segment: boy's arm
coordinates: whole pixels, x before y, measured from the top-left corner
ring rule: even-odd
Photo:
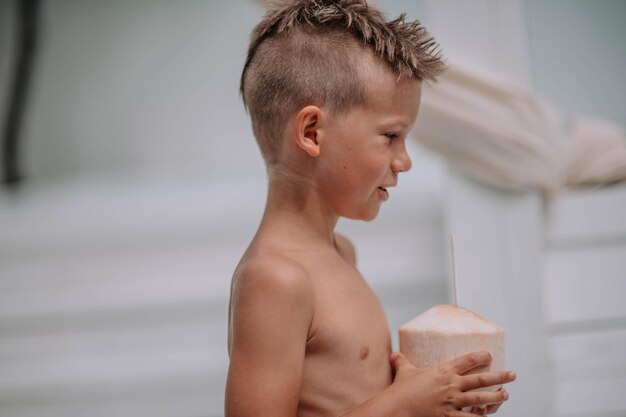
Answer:
[[[232,299],[232,345],[230,353],[230,364],[226,388],[225,412],[227,417],[292,417],[296,416],[300,392],[306,343],[313,313],[313,293],[307,274],[298,264],[281,259],[266,259],[262,261],[254,261],[243,267],[234,285]]]
[[[432,368],[417,368],[410,364],[404,355],[396,352],[391,355],[391,363],[396,374],[393,383],[379,394],[342,416],[343,417],[429,417],[437,416],[456,417],[472,417],[485,414],[461,411],[462,407],[476,409],[477,406],[486,404],[495,406],[488,411],[495,412],[500,404],[508,399],[508,394],[505,389],[495,392],[473,391],[480,388],[512,382],[516,377],[515,373],[510,371],[488,372],[464,375],[473,369],[487,365],[491,362],[491,355],[487,352],[476,352],[465,355]]]

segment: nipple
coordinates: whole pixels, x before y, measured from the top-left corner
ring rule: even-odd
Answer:
[[[363,360],[367,358],[369,354],[369,349],[367,346],[363,346],[365,347],[361,348],[360,354],[360,358]]]

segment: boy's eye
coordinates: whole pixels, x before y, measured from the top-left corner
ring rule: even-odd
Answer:
[[[387,133],[385,133],[385,136],[391,141],[392,141],[398,138],[398,134],[391,132]]]

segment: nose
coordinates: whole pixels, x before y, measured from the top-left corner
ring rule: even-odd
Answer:
[[[406,147],[403,142],[401,149],[392,162],[392,166],[391,167],[392,171],[397,172],[405,172],[410,170],[412,166],[412,161],[407,152]]]

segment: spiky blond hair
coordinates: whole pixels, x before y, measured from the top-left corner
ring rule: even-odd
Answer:
[[[432,80],[446,68],[436,42],[418,21],[406,22],[404,14],[394,20],[386,20],[382,13],[364,0],[294,0],[274,2],[263,19],[253,30],[240,88],[244,103],[251,116],[253,129],[263,156],[269,166],[277,161],[279,146],[287,120],[301,108],[309,104],[323,105],[330,114],[341,114],[364,101],[366,96],[368,50],[393,72],[398,79],[409,78]]]

